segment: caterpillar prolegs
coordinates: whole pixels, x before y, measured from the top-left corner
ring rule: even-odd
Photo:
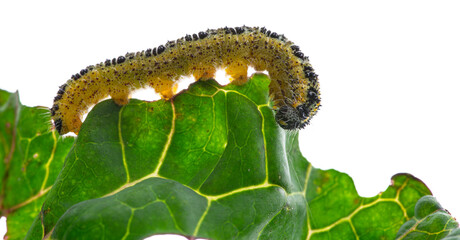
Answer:
[[[320,104],[320,95],[318,78],[310,64],[308,58],[300,51],[299,47],[295,45],[283,35],[272,32],[263,27],[243,27],[211,29],[191,35],[187,35],[175,41],[168,41],[165,45],[135,53],[128,53],[124,56],[107,60],[98,64],[89,66],[82,70],[60,87],[51,109],[51,114],[57,131],[61,134],[72,132],[78,133],[81,125],[81,118],[88,108],[109,95],[118,104],[123,105],[128,103],[130,93],[134,90],[148,86],[152,87],[165,98],[173,97],[176,82],[182,76],[193,75],[196,80],[213,78],[217,68],[225,68],[227,73],[235,84],[241,84],[247,81],[247,72],[248,66],[252,66],[257,71],[267,70],[271,79],[270,88],[270,95],[274,102],[275,115],[277,123],[284,129],[299,129],[304,127],[316,113]]]

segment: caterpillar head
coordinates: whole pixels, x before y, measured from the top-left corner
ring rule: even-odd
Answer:
[[[283,105],[283,106],[279,108],[275,116],[275,118],[277,122],[282,128],[286,129],[293,130],[300,127],[301,123],[301,117],[300,119],[299,113],[297,109],[289,105]]]
[[[301,129],[305,127],[309,122],[311,118],[315,115],[317,111],[320,106],[320,100],[319,95],[317,90],[314,89],[307,92],[309,93],[307,95],[308,98],[306,102],[301,104],[296,107],[289,105],[284,105],[280,107],[276,113],[275,118],[278,124],[284,129],[290,130]]]

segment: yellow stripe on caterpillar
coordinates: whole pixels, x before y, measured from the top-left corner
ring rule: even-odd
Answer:
[[[257,71],[267,70],[271,79],[270,88],[270,95],[273,99],[277,122],[283,129],[302,129],[316,113],[320,104],[320,95],[318,79],[306,56],[300,51],[299,47],[295,45],[283,35],[272,32],[264,28],[242,26],[244,27],[212,29],[183,37],[175,41],[170,41],[155,48],[135,53],[128,53],[124,56],[120,56],[83,69],[60,87],[51,109],[51,114],[54,121],[55,127],[61,135],[71,131],[78,134],[81,124],[81,117],[90,107],[109,95],[118,105],[124,105],[128,103],[130,94],[133,90],[149,86],[166,98],[170,98],[174,95],[177,82],[181,76],[193,75],[196,80],[213,78],[217,68],[224,68],[234,84],[241,84],[247,82],[247,72],[248,66],[252,66]]]

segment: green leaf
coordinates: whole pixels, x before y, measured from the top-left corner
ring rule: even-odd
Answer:
[[[415,207],[415,217],[403,224],[397,234],[397,239],[411,240],[414,239],[427,239],[460,240],[460,233],[459,224],[437,201],[433,196],[423,196],[417,203]]]
[[[8,231],[5,237],[9,239],[23,239],[37,214],[40,210],[46,194],[51,188],[59,172],[63,165],[64,159],[73,143],[75,138],[62,138],[51,128],[49,110],[43,107],[26,107],[21,104],[17,93],[9,93],[0,89],[0,160],[0,181],[1,185],[0,196],[0,203],[2,216],[6,216]]]
[[[407,174],[394,175],[390,186],[383,192],[373,198],[364,198],[359,196],[350,177],[334,170],[323,171],[314,167],[300,154],[297,131],[284,131],[275,122],[268,94],[269,78],[260,74],[255,76],[246,84],[241,86],[229,85],[221,88],[214,80],[196,82],[186,91],[167,101],[145,102],[132,99],[129,104],[121,107],[108,100],[96,105],[84,122],[76,142],[68,156],[65,165],[48,195],[39,216],[29,231],[28,239],[38,239],[43,228],[46,235],[56,239],[140,239],[154,234],[171,233],[215,239],[355,239],[394,239],[400,226],[414,215],[414,206],[419,198],[431,193],[421,181]]]

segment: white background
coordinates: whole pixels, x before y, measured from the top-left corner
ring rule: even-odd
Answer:
[[[393,173],[408,172],[423,180],[444,207],[455,216],[460,217],[458,164],[460,160],[460,115],[458,106],[460,102],[460,39],[459,35],[460,7],[453,1],[257,1],[210,1],[116,2],[76,1],[72,3],[51,1],[1,1],[0,6],[0,88],[12,91],[19,90],[22,102],[30,106],[41,105],[50,107],[58,87],[82,68],[126,53],[154,47],[189,33],[226,26],[264,26],[273,31],[284,34],[298,45],[309,58],[320,78],[323,107],[307,128],[301,132],[300,142],[303,154],[316,167],[324,169],[333,168],[349,174],[354,180],[359,193],[364,196],[373,196],[386,189]]]

